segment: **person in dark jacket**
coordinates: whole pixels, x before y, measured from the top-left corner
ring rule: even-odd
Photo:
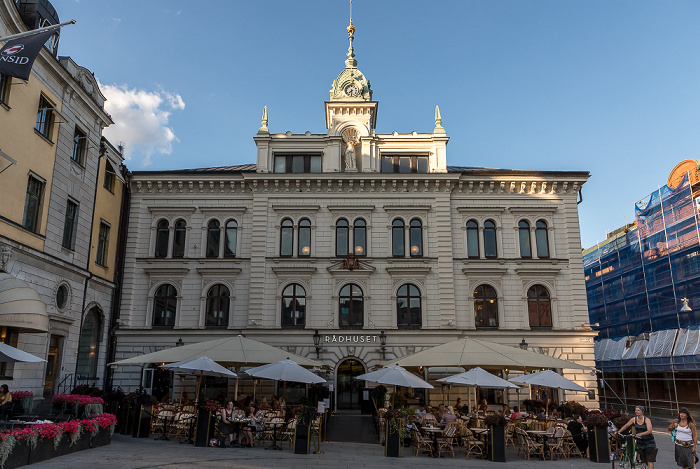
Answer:
[[[588,445],[587,428],[583,424],[581,415],[575,414],[572,420],[567,424],[567,429],[572,435],[574,442],[583,455],[584,452],[588,458],[589,456],[588,449],[589,443]]]

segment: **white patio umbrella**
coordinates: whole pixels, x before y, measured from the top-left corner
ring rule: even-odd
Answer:
[[[198,377],[198,381],[195,401],[198,402],[200,392],[202,377],[206,376],[238,378],[235,373],[220,365],[206,356],[190,359],[160,366],[162,368],[179,373],[193,375]]]
[[[467,386],[476,388],[476,398],[478,401],[479,392],[479,388],[504,389],[508,388],[513,389],[520,389],[518,386],[491,373],[479,367],[475,367],[465,372],[437,380],[438,382],[452,384]],[[468,405],[471,405],[471,399],[468,399]],[[471,397],[471,392],[468,396]]]
[[[244,372],[251,376],[261,378],[284,381],[282,396],[284,396],[284,390],[287,381],[312,384],[315,383],[324,383],[327,381],[301,366],[293,360],[288,359],[250,369]]]
[[[589,390],[568,379],[551,370],[542,371],[509,379],[510,382],[520,384],[525,384],[577,392],[587,392]],[[546,416],[548,411],[548,397],[545,411]]]
[[[435,388],[432,385],[400,366],[396,365],[381,368],[375,371],[356,376],[355,380],[365,380],[375,382],[382,384],[394,385],[395,387],[392,397],[392,407],[395,393],[396,393],[396,386],[415,388],[431,389]]]
[[[4,343],[0,343],[0,362],[7,362],[11,363],[16,362],[44,362],[47,361],[36,356],[11,346]]]

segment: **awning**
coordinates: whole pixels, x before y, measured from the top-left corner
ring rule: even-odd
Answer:
[[[4,272],[0,272],[0,326],[17,328],[21,332],[39,333],[48,332],[49,322],[45,304],[40,298],[39,293],[26,282]]]

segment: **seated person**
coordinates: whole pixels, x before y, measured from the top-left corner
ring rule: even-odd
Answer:
[[[431,421],[436,423],[437,422],[437,418],[431,412],[432,409],[429,408],[423,416],[420,422],[422,426],[425,425],[426,422]]]
[[[10,392],[7,384],[3,384],[0,388],[0,415],[2,418],[11,417],[14,405],[12,401],[12,396]]]
[[[545,418],[546,416],[545,409],[543,408],[539,408],[537,411],[536,416],[539,418]]]
[[[272,409],[276,410],[280,409],[280,405],[279,400],[276,395],[273,394],[272,397],[272,401],[271,405]]]
[[[446,411],[443,415],[441,421],[440,419],[440,424],[445,424],[449,423],[454,422],[458,419],[456,417],[453,413],[447,412]]]
[[[263,396],[260,402],[260,407],[264,409],[270,407],[266,398]]]
[[[419,406],[415,411],[416,416],[418,419],[422,419],[426,414],[426,410],[424,406]]]
[[[572,435],[574,442],[582,454],[586,453],[586,457],[589,457],[588,447],[587,428],[583,424],[581,416],[577,414],[573,414],[573,419],[567,424],[567,429]]]
[[[506,418],[509,418],[510,414],[510,412],[509,407],[505,404],[502,405],[502,410],[498,413],[501,415]]]
[[[488,410],[489,408],[486,399],[482,399],[482,400],[478,408],[478,411],[483,412],[489,411]]]
[[[521,418],[524,416],[520,413],[519,408],[518,406],[513,406],[513,412],[511,413],[509,418],[511,422],[514,422],[516,419]]]
[[[249,408],[248,418],[251,419],[251,424],[244,427],[242,430],[241,447],[248,447],[252,448],[254,440],[253,433],[257,431],[256,424],[256,415],[257,407],[255,404],[251,404]]]
[[[229,446],[237,446],[237,443],[234,444],[234,441],[237,440],[237,428],[234,422],[234,404],[230,399],[226,404],[226,406],[221,415],[221,419],[218,423],[218,428],[224,435],[228,436]],[[225,440],[223,444],[225,447]]]

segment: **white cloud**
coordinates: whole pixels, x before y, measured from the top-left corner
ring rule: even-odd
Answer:
[[[184,110],[185,104],[180,95],[161,90],[157,91],[149,91],[141,89],[129,89],[127,85],[108,85],[100,84],[100,88],[107,99],[105,109],[112,117],[114,124],[105,129],[104,134],[109,141],[116,146],[118,142],[125,142],[125,158],[136,160],[144,167],[151,164],[153,156],[172,154],[173,144],[179,141],[172,128],[168,126],[171,110]]]

